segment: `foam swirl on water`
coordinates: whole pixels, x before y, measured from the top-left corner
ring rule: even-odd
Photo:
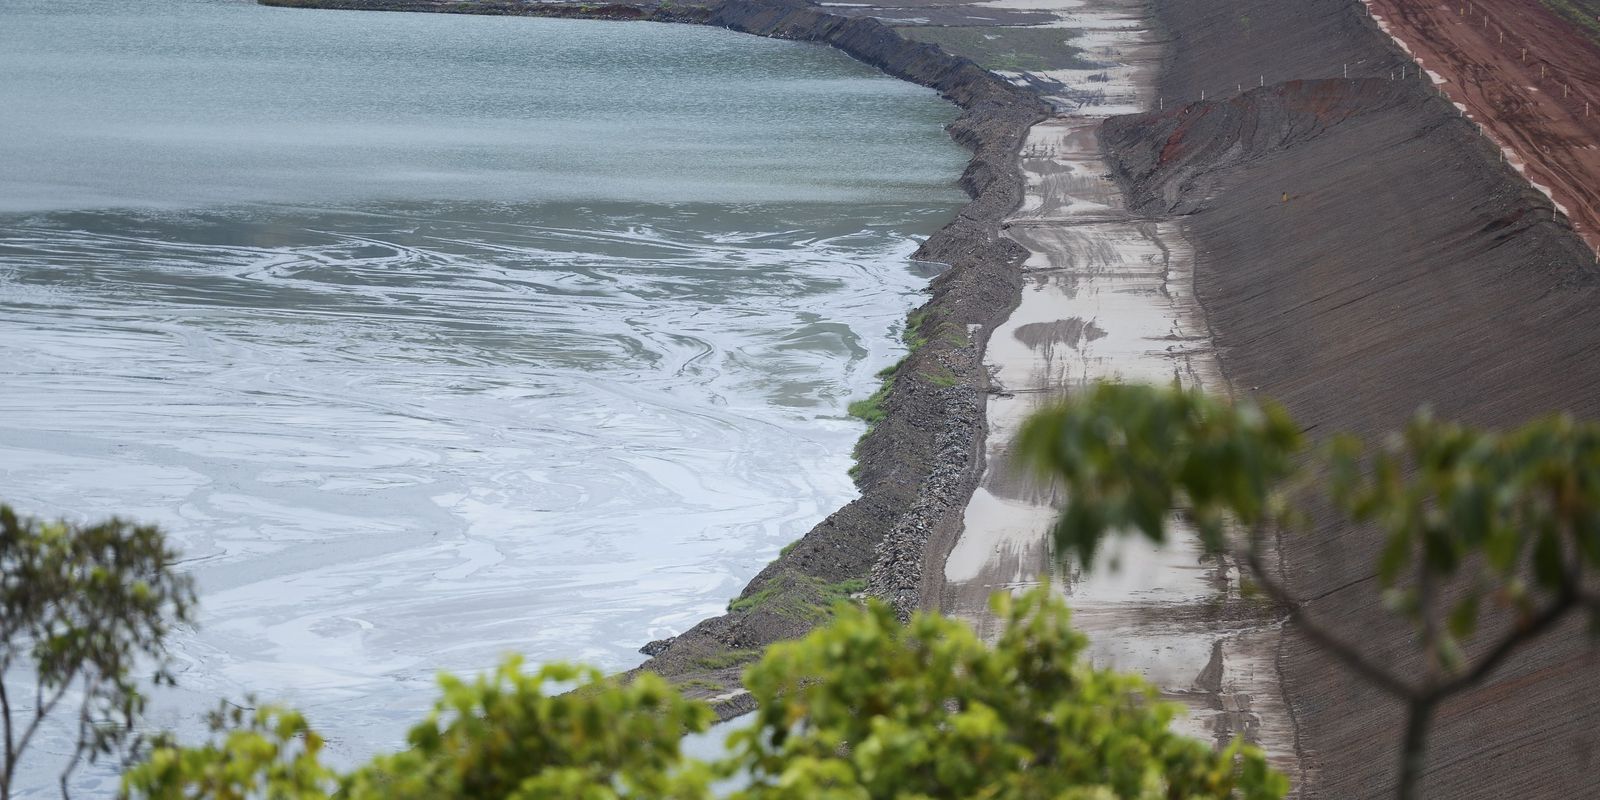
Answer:
[[[273,214],[97,215],[92,231],[54,215],[15,222],[0,233],[0,274],[6,274],[0,360],[8,364],[0,445],[8,492],[39,513],[122,513],[162,523],[176,534],[204,591],[204,626],[182,643],[183,689],[198,699],[255,692],[331,712],[338,724],[382,726],[413,715],[439,668],[481,669],[507,650],[623,668],[639,660],[633,648],[713,614],[779,548],[850,496],[847,455],[860,427],[839,411],[896,352],[891,340],[923,279],[904,266],[913,241],[897,231],[836,222],[836,208],[801,205],[760,209],[656,208],[643,223],[638,206],[562,210],[562,226],[525,223],[542,209],[441,209],[312,215],[306,234],[287,234]],[[915,220],[916,209],[879,207],[873,215]],[[396,682],[414,702],[395,703]]]
[[[161,697],[154,723],[196,737],[202,710],[247,693],[305,708],[344,763],[396,745],[433,696],[436,670],[481,671],[509,651],[625,669],[641,660],[634,648],[714,614],[783,546],[854,494],[845,472],[860,425],[843,411],[899,353],[898,328],[926,282],[907,256],[960,202],[952,184],[963,157],[938,129],[953,113],[929,92],[892,81],[827,49],[688,28],[424,15],[294,12],[213,0],[176,0],[159,8],[125,0],[18,0],[0,10],[0,123],[0,498],[27,513],[88,519],[116,513],[167,527],[202,586],[202,625],[178,642],[181,690]],[[40,767],[24,783],[52,792],[54,775]],[[82,779],[86,792],[111,788],[105,770]],[[67,748],[59,731],[42,741],[46,752]]]

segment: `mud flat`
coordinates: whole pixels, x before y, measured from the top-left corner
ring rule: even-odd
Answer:
[[[1397,78],[1410,61],[1354,0],[1243,0],[1209,4],[1159,0],[1152,7],[1171,40],[1159,84],[1166,112],[1114,118],[1101,131],[1120,183],[1135,211],[1152,219],[1177,219],[1195,251],[1195,289],[1212,331],[1220,366],[1235,387],[1280,399],[1315,436],[1345,430],[1371,437],[1396,428],[1421,404],[1444,416],[1482,425],[1511,425],[1553,410],[1600,416],[1600,281],[1592,253],[1553,208],[1428,80]],[[1600,765],[1600,662],[1576,625],[1552,635],[1501,668],[1490,683],[1442,708],[1430,747],[1425,796],[1442,798],[1591,797]],[[1400,718],[1398,705],[1363,684],[1289,628],[1278,663],[1297,729],[1306,798],[1367,798],[1392,794]],[[1311,530],[1282,541],[1285,576],[1315,616],[1392,664],[1414,663],[1407,632],[1384,613],[1373,574],[1378,537],[1315,513]]]

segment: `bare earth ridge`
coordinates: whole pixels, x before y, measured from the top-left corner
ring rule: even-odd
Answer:
[[[1533,183],[1546,188],[1591,247],[1600,252],[1600,44],[1537,0],[1500,0],[1490,3],[1477,0],[1366,0],[1379,23],[1443,81],[1439,87],[1473,119],[1483,125]]]

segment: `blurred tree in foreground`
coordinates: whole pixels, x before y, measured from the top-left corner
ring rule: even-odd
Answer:
[[[731,736],[730,755],[712,765],[685,758],[678,749],[684,733],[706,731],[713,717],[704,705],[686,700],[650,674],[624,686],[584,670],[551,665],[529,676],[510,660],[493,677],[469,683],[442,677],[444,696],[433,713],[410,733],[410,748],[342,775],[320,763],[321,740],[296,713],[272,709],[233,715],[211,744],[186,749],[168,741],[124,777],[127,794],[152,798],[497,798],[581,800],[709,798],[713,779],[741,774],[748,783],[731,795],[737,800],[868,800],[875,798],[1169,800],[1173,798],[1271,800],[1287,792],[1287,779],[1269,770],[1261,753],[1239,743],[1223,752],[1170,732],[1172,708],[1156,701],[1153,690],[1137,678],[1094,669],[1080,659],[1085,640],[1071,629],[1062,601],[1039,589],[1016,600],[996,599],[1007,627],[996,647],[986,647],[966,624],[928,614],[902,625],[885,606],[841,607],[835,620],[802,640],[773,647],[745,676],[760,705],[755,725]],[[551,696],[552,683],[574,691]]]
[[[1018,596],[996,595],[992,604],[1005,629],[993,647],[986,646],[966,623],[924,613],[902,625],[888,606],[873,602],[864,610],[845,612],[833,623],[796,642],[777,644],[744,676],[759,704],[755,727],[735,733],[733,762],[753,781],[740,800],[866,800],[876,798],[1070,798],[1079,800],[1185,798],[1279,799],[1288,791],[1287,779],[1269,770],[1260,751],[1237,742],[1223,751],[1170,731],[1174,708],[1155,700],[1155,691],[1139,677],[1091,668],[1081,657],[1087,641],[1069,626],[1068,610],[1060,597],[1044,586]]]
[[[1171,535],[1176,511],[1191,520],[1205,546],[1243,562],[1255,584],[1284,609],[1306,635],[1368,681],[1406,704],[1407,724],[1400,761],[1398,797],[1416,798],[1429,726],[1440,702],[1485,680],[1509,655],[1565,618],[1585,611],[1600,635],[1600,595],[1590,577],[1600,566],[1600,426],[1552,416],[1506,433],[1478,431],[1418,414],[1403,433],[1373,448],[1345,436],[1313,449],[1281,407],[1231,403],[1194,392],[1141,385],[1103,384],[1032,418],[1017,436],[1022,459],[1042,474],[1063,481],[1067,498],[1054,531],[1059,554],[1088,564],[1107,535],[1141,535],[1162,543]],[[1269,568],[1272,538],[1307,530],[1306,502],[1323,503],[1351,526],[1372,526],[1385,540],[1375,568],[1389,607],[1413,627],[1421,665],[1384,662],[1320,623]]]
[[[74,715],[69,724],[75,733],[60,780],[62,795],[67,795],[71,775],[82,762],[116,754],[129,744],[133,724],[144,708],[141,682],[170,683],[164,647],[174,625],[189,621],[195,603],[191,579],[174,571],[177,556],[157,529],[114,520],[87,526],[20,518],[8,506],[0,506],[0,740],[0,800],[12,797],[19,770],[42,729],[58,709]]]

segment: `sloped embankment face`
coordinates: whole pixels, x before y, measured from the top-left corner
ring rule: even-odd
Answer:
[[[1237,53],[1255,51],[1262,71],[1303,69],[1330,79],[1271,84],[1223,100],[1108,121],[1102,136],[1134,207],[1147,215],[1181,214],[1197,253],[1197,288],[1226,371],[1237,391],[1259,393],[1283,401],[1314,436],[1344,430],[1371,437],[1400,427],[1416,407],[1428,404],[1444,417],[1502,427],[1554,410],[1600,417],[1600,274],[1590,254],[1543,197],[1499,161],[1499,152],[1421,81],[1388,80],[1389,61],[1373,60],[1382,73],[1342,81],[1342,62],[1379,51],[1369,29],[1342,0],[1278,1],[1307,20],[1298,28],[1288,19],[1264,38],[1261,16],[1247,38],[1227,19],[1196,19],[1198,3],[1157,3],[1176,38],[1174,61],[1201,70],[1178,82],[1203,80],[1206,48],[1222,48],[1221,63],[1242,72],[1250,64]],[[1600,663],[1576,626],[1558,632],[1501,669],[1490,684],[1443,707],[1429,752],[1426,797],[1472,798],[1589,796],[1600,761]],[[1279,660],[1307,765],[1306,796],[1321,798],[1381,797],[1392,793],[1399,740],[1399,708],[1291,632]],[[1405,629],[1387,623],[1373,576],[1378,537],[1316,514],[1311,531],[1285,538],[1284,559],[1290,581],[1315,614],[1386,662],[1405,664],[1411,657]],[[1234,12],[1268,4],[1229,4]]]

